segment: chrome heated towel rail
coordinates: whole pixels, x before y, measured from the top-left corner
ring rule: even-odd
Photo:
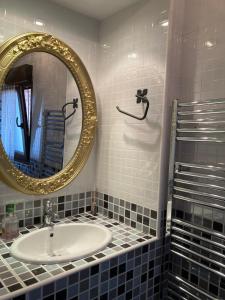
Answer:
[[[176,150],[180,144],[182,145],[193,143],[193,147],[196,143],[203,145],[214,144],[216,145],[225,143],[225,99],[215,99],[198,102],[182,102],[175,100],[173,104],[172,127],[171,134],[170,155],[169,178],[168,200],[167,217],[167,229],[171,235],[171,254],[174,259],[179,261],[186,262],[191,268],[190,273],[185,273],[186,271],[182,269],[181,274],[177,271],[171,270],[169,276],[168,299],[223,299],[219,294],[215,295],[213,290],[208,292],[199,284],[199,280],[197,277],[196,282],[190,278],[192,270],[199,270],[204,273],[210,278],[214,276],[225,282],[225,231],[220,232],[214,228],[214,224],[209,224],[207,229],[202,222],[198,220],[193,211],[185,213],[182,209],[186,207],[190,208],[195,206],[201,209],[216,210],[225,214],[225,164],[221,163],[214,163],[196,162],[177,160]],[[172,209],[173,207],[172,203],[181,208],[179,215],[176,215],[176,209]]]

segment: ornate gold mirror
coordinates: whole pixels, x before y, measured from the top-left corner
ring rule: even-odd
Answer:
[[[77,54],[66,44],[51,35],[43,33],[28,33],[12,38],[0,46],[0,134],[1,138],[0,145],[0,175],[2,180],[11,187],[28,194],[46,194],[57,191],[71,182],[79,173],[85,164],[91,151],[94,141],[96,125],[96,105],[93,87],[87,71]]]

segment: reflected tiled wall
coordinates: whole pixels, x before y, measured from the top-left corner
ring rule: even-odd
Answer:
[[[98,98],[99,126],[97,140],[98,153],[97,164],[97,190],[103,193],[158,211],[159,204],[161,145],[162,141],[164,96],[167,40],[168,27],[164,25],[168,18],[169,1],[160,0],[158,1],[141,1],[136,5],[122,11],[102,22],[100,28],[100,57],[98,83]],[[117,104],[122,109],[139,116],[143,115],[144,106],[136,103],[135,95],[138,89],[149,89],[148,97],[150,101],[150,108],[146,119],[142,121],[136,120],[119,113],[116,108]]]

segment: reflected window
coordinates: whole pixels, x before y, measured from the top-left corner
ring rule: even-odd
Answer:
[[[32,90],[31,88],[28,88],[24,89],[24,95],[26,111],[28,126],[29,135],[30,135],[31,129],[31,113],[32,101],[31,103],[32,99]]]
[[[32,102],[32,95],[33,79],[32,72],[33,74],[33,69],[32,65],[25,64],[11,69],[7,76],[5,80],[5,84],[9,86],[13,86],[17,94],[16,108],[15,125],[16,123],[15,132],[15,143],[14,160],[19,162],[28,163],[30,162],[30,152],[31,134]]]
[[[20,127],[15,126],[12,128],[15,128],[15,140],[14,155],[15,157],[15,153],[19,153],[24,154],[25,150],[24,137],[23,132]],[[22,122],[22,118],[20,106],[20,101],[17,94],[15,101],[16,99],[16,117],[19,124],[23,123]],[[14,104],[12,100],[12,102],[10,101],[12,104],[13,106]]]

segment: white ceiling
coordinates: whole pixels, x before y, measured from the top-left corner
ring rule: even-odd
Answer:
[[[133,4],[141,0],[51,0],[51,2],[54,2],[59,4],[72,10],[76,11],[80,13],[94,18],[100,20],[102,20],[112,15],[120,10]]]

